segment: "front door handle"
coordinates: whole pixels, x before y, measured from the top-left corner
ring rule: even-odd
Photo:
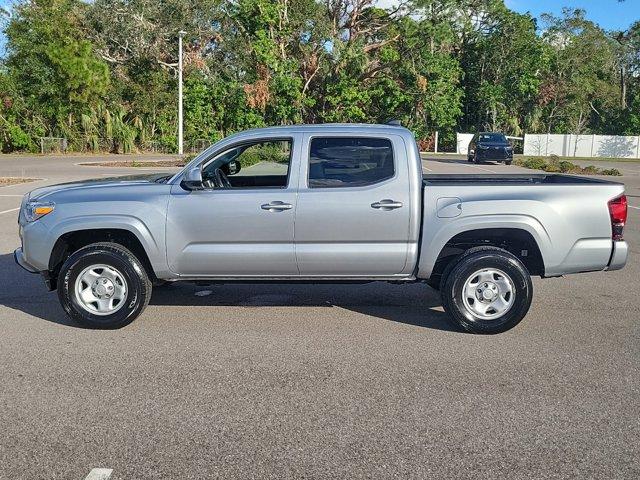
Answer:
[[[271,212],[275,212],[289,210],[293,208],[294,207],[290,204],[279,201],[274,201],[269,203],[261,205],[261,209],[266,210]]]
[[[375,209],[380,209],[384,211],[388,211],[399,208],[403,206],[403,202],[399,202],[389,199],[384,199],[380,201],[372,203],[371,207]]]

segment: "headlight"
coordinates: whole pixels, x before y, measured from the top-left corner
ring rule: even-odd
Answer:
[[[487,150],[489,147],[488,146],[480,145],[479,144],[478,149],[483,150]]]
[[[32,222],[54,211],[56,205],[52,202],[30,201],[26,203],[24,211],[25,218],[28,222]]]

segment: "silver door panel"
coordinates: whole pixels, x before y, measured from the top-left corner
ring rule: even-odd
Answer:
[[[369,135],[375,138],[386,138],[392,142],[395,161],[395,174],[392,178],[373,185],[361,187],[309,188],[307,181],[311,135],[306,135],[303,142],[295,230],[296,253],[300,275],[344,276],[389,275],[406,274],[407,257],[409,250],[410,226],[412,211],[408,169],[404,144],[401,137],[394,135]],[[353,137],[354,135],[331,135],[327,137]],[[364,134],[357,137],[368,137]]]
[[[308,243],[296,245],[296,253],[305,275],[352,276],[387,276],[403,271],[404,263],[400,266],[397,259],[405,260],[407,252],[407,243],[353,243]]]
[[[295,276],[299,274],[294,249],[294,225],[299,158],[301,145],[300,136],[294,134],[288,183],[287,188],[244,188],[185,191],[178,183],[172,186],[167,217],[167,262],[171,270],[181,276],[198,277],[271,276]],[[268,140],[262,136],[243,140]]]

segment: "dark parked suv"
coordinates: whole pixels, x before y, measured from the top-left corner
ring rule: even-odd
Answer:
[[[503,162],[507,165],[511,164],[513,160],[513,149],[504,134],[492,132],[482,132],[474,135],[469,145],[468,154],[468,161],[478,163],[485,161],[496,161]]]

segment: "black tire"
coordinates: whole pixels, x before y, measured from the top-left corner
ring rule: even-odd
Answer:
[[[507,165],[511,165],[512,163],[511,159],[510,161],[506,161],[504,162],[506,166]]]
[[[152,284],[142,262],[130,251],[121,245],[114,243],[105,242],[91,244],[73,253],[64,263],[60,271],[58,279],[58,297],[63,308],[71,319],[86,327],[108,329],[120,328],[130,323],[138,317],[148,305],[152,292]],[[83,307],[75,292],[76,280],[83,270],[92,265],[105,265],[116,269],[122,276],[126,282],[126,294],[123,301],[123,305],[112,314],[104,315],[97,315],[90,312]]]
[[[467,159],[468,162],[470,163],[474,162],[474,160],[473,156],[468,156]]]
[[[474,155],[473,159],[473,163],[477,164],[481,163],[477,155],[478,154]]]
[[[533,287],[530,276],[525,266],[513,255],[507,251],[496,247],[477,247],[469,250],[462,255],[448,266],[443,275],[441,286],[441,295],[444,309],[449,315],[454,324],[468,332],[482,334],[495,334],[509,330],[519,323],[527,313],[531,305],[533,294]],[[514,289],[512,306],[501,316],[491,319],[486,319],[479,316],[466,306],[463,297],[464,284],[476,272],[484,269],[495,269],[504,272],[511,280]]]

